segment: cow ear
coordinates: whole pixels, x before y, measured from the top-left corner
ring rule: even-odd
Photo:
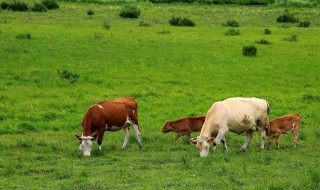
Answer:
[[[208,137],[207,139],[206,137],[207,143],[212,143],[214,140],[214,138],[212,137]]]
[[[75,135],[78,140],[82,140],[82,136],[76,135]]]
[[[270,127],[270,123],[266,123],[265,126],[266,130],[267,129]]]
[[[197,138],[196,137],[194,138],[189,139],[189,141],[193,144],[197,144]]]

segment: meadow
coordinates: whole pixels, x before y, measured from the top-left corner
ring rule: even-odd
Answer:
[[[0,181],[0,189],[210,189],[320,189],[319,157],[320,153],[319,111],[320,105],[320,19],[320,7],[267,5],[263,6],[185,4],[154,4],[146,2],[133,2],[142,11],[138,19],[123,19],[118,14],[125,3],[87,3],[59,1],[60,8],[42,13],[34,12],[16,12],[0,9]],[[161,130],[165,122],[188,116],[205,114],[215,101],[238,96],[245,97],[259,97],[267,100],[270,105],[270,119],[291,113],[301,113],[302,120],[298,147],[294,148],[292,134],[281,136],[280,150],[270,149],[260,150],[258,133],[254,133],[253,139],[245,153],[239,152],[246,135],[227,133],[228,152],[224,153],[221,145],[206,158],[200,158],[198,151],[185,136],[174,142],[174,133],[162,134]],[[100,101],[128,96],[134,96],[138,103],[139,124],[142,134],[143,152],[140,151],[132,128],[127,150],[121,150],[124,136],[122,131],[115,133],[106,132],[100,153],[94,141],[91,157],[84,157],[78,150],[79,143],[74,135],[82,133],[81,123],[84,115],[90,106]],[[298,23],[278,23],[276,20],[286,9],[302,21],[310,21],[310,28],[298,27]],[[178,27],[169,25],[169,19],[174,15],[190,18],[196,23],[195,27]],[[222,25],[229,20],[236,20],[240,26],[235,28],[241,34],[233,36],[224,34],[231,28]],[[242,54],[242,48],[247,45],[257,46],[257,56],[247,57]],[[268,45],[255,43],[262,39],[269,41]],[[94,15],[87,16],[88,9],[94,10]],[[269,29],[271,34],[265,34],[265,29]],[[192,133],[194,138],[199,133]]]

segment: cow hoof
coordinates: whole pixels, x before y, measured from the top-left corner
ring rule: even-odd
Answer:
[[[243,148],[241,148],[240,152],[243,153],[245,152],[245,149]]]
[[[127,149],[127,146],[123,146],[122,149]]]

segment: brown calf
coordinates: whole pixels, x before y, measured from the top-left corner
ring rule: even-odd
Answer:
[[[205,120],[206,115],[202,116],[192,116],[184,118],[174,121],[167,121],[162,130],[162,133],[173,132],[177,133],[176,134],[175,139],[176,140],[181,136],[186,135],[190,138],[191,133],[194,132],[200,131]]]
[[[269,141],[269,148],[271,148],[271,145],[274,138],[276,139],[277,150],[278,148],[279,150],[279,142],[280,134],[287,134],[291,131],[294,135],[294,145],[297,146],[298,136],[299,136],[300,124],[300,115],[298,114],[288,114],[290,115],[286,115],[273,120],[267,124],[265,127],[267,137],[268,135]]]

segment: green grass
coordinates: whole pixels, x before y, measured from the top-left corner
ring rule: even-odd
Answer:
[[[319,189],[319,128],[320,84],[319,67],[320,38],[319,8],[290,8],[290,12],[302,20],[311,21],[309,28],[301,28],[296,24],[281,25],[275,19],[284,12],[285,7],[271,6],[250,7],[240,6],[211,6],[176,4],[172,5],[141,3],[135,4],[142,10],[139,19],[123,19],[118,15],[122,5],[68,3],[59,1],[60,8],[46,13],[0,11],[0,153],[0,184],[5,184],[0,189],[126,189],[210,189]],[[298,147],[294,148],[292,134],[281,137],[280,150],[260,150],[258,133],[254,134],[253,140],[245,153],[240,155],[239,150],[245,139],[245,135],[227,134],[228,153],[223,153],[221,144],[208,158],[200,158],[197,149],[189,144],[185,137],[174,142],[174,134],[160,134],[165,122],[192,115],[204,114],[215,101],[236,96],[267,98],[271,108],[271,119],[290,113],[300,113],[302,117],[301,133]],[[106,133],[100,153],[95,141],[91,158],[84,157],[78,151],[79,143],[73,134],[81,134],[81,121],[88,108],[96,102],[126,96],[133,96],[137,98],[144,151],[140,152],[132,129],[127,151],[121,149],[124,133]],[[262,38],[271,41],[269,46],[257,44],[257,57],[246,57],[242,55],[242,48]],[[197,26],[190,28],[169,26],[169,20],[174,14],[192,19]],[[239,22],[241,35],[229,36],[224,34],[227,29],[221,25],[231,19]],[[80,77],[73,83],[68,77],[61,77],[58,72],[65,70]],[[31,39],[16,39],[17,34],[31,34]],[[282,40],[297,34],[297,41]],[[150,27],[139,27],[141,21],[150,23]],[[89,8],[96,13],[90,18],[87,14]],[[271,35],[264,35],[265,27],[272,31]],[[105,21],[110,25],[110,32],[104,28]]]

